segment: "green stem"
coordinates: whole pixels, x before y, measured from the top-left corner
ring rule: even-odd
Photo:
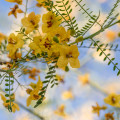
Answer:
[[[83,39],[84,40],[90,39],[96,36],[107,29],[108,28],[113,26],[117,24],[118,23],[120,23],[120,20],[119,20],[114,23],[110,25],[108,25],[101,29],[91,35],[88,36]]]
[[[90,18],[94,20],[94,18],[86,11],[82,5],[80,5],[80,3],[76,0],[75,1],[80,7]],[[101,24],[96,21],[97,24],[102,28]]]
[[[27,11],[28,0],[26,0],[26,3],[24,16],[26,17]]]
[[[91,39],[97,46],[105,56],[110,62],[111,60],[111,62],[115,67],[116,65],[117,70],[120,71],[120,70],[114,62],[108,57],[104,51],[104,49],[103,51],[99,45],[98,45],[96,41],[91,38]]]
[[[89,83],[90,87],[91,86],[105,95],[108,95],[109,93],[101,88],[99,85],[91,81]]]
[[[20,102],[16,102],[20,107],[27,111],[31,114],[39,118],[39,120],[44,120],[44,118],[37,113],[32,110],[27,108],[22,104]]]
[[[11,99],[11,95],[10,90],[11,92],[10,83],[10,73],[9,76],[9,95],[10,105],[10,109],[9,107],[10,112],[12,112]]]
[[[55,6],[52,7],[56,10],[56,11],[64,20],[70,27],[71,25],[69,23],[58,10],[57,10]]]
[[[97,47],[91,46],[79,46],[79,48],[87,48],[90,49],[88,48],[97,49]],[[118,50],[120,52],[120,49],[116,50],[118,49],[113,48],[115,49],[107,48],[105,48],[106,49],[108,50],[117,52]],[[104,50],[105,49],[103,48],[100,49]]]
[[[71,23],[70,27],[74,28],[72,22],[72,21],[69,14],[65,5],[63,1],[63,0],[62,1],[62,2],[64,6],[66,13],[67,11],[67,16],[68,16]]]

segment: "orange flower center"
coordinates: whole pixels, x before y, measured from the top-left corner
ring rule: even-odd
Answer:
[[[51,44],[46,42],[44,44],[45,48],[51,49],[49,48],[51,48]]]
[[[39,95],[34,94],[33,96],[35,101],[36,100],[39,99]]]
[[[113,104],[117,103],[116,102],[116,100],[114,96],[111,98]]]
[[[35,21],[34,20],[30,20],[30,23],[32,23],[32,25],[35,25]]]
[[[66,58],[73,58],[72,52],[71,52],[67,54],[66,53]]]
[[[59,37],[60,37],[60,34],[57,34],[54,36]]]
[[[11,44],[16,44],[16,40],[12,39],[11,37],[9,40],[10,45]]]
[[[52,26],[53,23],[50,21],[48,23],[47,21],[48,27],[48,28]]]
[[[33,90],[28,88],[26,91],[28,95],[29,94],[32,92],[32,91]]]

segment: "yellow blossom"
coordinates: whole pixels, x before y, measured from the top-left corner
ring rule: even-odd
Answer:
[[[45,60],[48,61],[46,60],[50,61],[47,63],[50,63],[57,60],[55,59],[58,58],[60,54],[60,48],[59,50],[60,45],[58,44],[54,44],[54,42],[52,46],[51,44],[51,48],[47,50],[48,55],[48,59]]]
[[[56,75],[56,79],[60,82],[63,82],[64,84],[64,76]]]
[[[23,39],[22,41],[23,36],[20,34],[19,33],[16,37],[14,33],[11,33],[9,37],[8,38],[8,42],[7,49],[9,52],[9,56],[12,57],[13,57],[15,53],[18,49],[18,48],[22,48],[22,47],[24,43]]]
[[[60,105],[62,106],[59,106],[59,108],[53,112],[59,116],[64,117],[64,118],[68,116],[67,115],[64,110],[65,110],[65,106],[64,105]]]
[[[97,113],[98,117],[100,114],[101,109],[102,110],[106,110],[108,108],[105,106],[99,106],[97,102],[96,105],[98,106],[92,106],[93,110],[93,113]]]
[[[12,10],[8,13],[8,17],[9,16],[13,14],[15,17],[16,19],[17,17],[17,13],[22,13],[24,12],[20,9],[19,9],[18,5],[15,5],[14,8],[9,8]]]
[[[42,52],[41,48],[42,44],[43,43],[41,43],[43,39],[42,36],[38,36],[33,38],[33,42],[30,43],[29,46],[32,50],[34,50],[35,55],[43,53]]]
[[[35,80],[37,79],[35,78],[38,74],[39,72],[40,74],[40,70],[38,70],[35,68],[30,69],[32,70],[28,70],[29,78]]]
[[[64,27],[59,27],[56,29],[54,29],[49,33],[51,36],[52,37],[56,36],[58,39],[60,44],[61,43],[65,43],[69,42],[70,36],[70,30],[67,31],[67,33]]]
[[[12,112],[15,112],[16,110],[19,111],[20,110],[18,105],[15,103],[11,102]],[[9,105],[10,107],[10,102],[6,103],[6,99],[7,100],[1,93],[1,98],[3,101],[4,108],[5,106],[8,110]]]
[[[114,94],[116,93],[111,93],[111,94],[107,96],[104,100],[105,103],[115,107],[120,107],[120,95]]]
[[[64,100],[73,99],[74,97],[72,92],[70,91],[72,90],[69,90],[62,93],[62,99]]]
[[[35,37],[33,38],[33,42],[30,43],[29,46],[33,51],[34,49],[34,53],[35,55],[40,54],[40,56],[42,52],[47,52],[48,56],[48,58],[51,58],[47,60],[46,58],[46,61],[50,61],[54,59],[54,58],[59,56],[59,45],[57,44],[53,41],[51,36],[49,35],[45,35],[44,37],[40,36]]]
[[[37,84],[33,83],[30,84],[30,85],[32,89],[27,89],[27,93],[31,94],[30,95],[27,99],[27,106],[29,106],[31,104],[32,100],[37,100],[41,98],[40,94],[39,96],[39,91],[42,89],[43,85],[42,81],[40,80],[40,76],[39,76]]]
[[[108,39],[108,41],[113,42],[111,41],[115,40],[116,36],[116,33],[115,32],[111,30],[112,31],[107,31],[106,36]]]
[[[39,24],[40,18],[41,16],[39,14],[37,15],[36,16],[34,12],[32,12],[27,16],[29,17],[24,17],[21,21],[23,25],[26,29],[25,33],[26,31],[26,35],[27,34],[31,32],[39,27],[38,22]]]
[[[59,68],[63,68],[67,66],[68,63],[70,63],[71,67],[74,68],[79,68],[80,67],[80,63],[78,58],[79,54],[79,53],[78,49],[76,45],[66,46],[68,45],[64,46],[66,45],[62,45],[60,49],[60,56],[58,60],[57,64]]]
[[[0,33],[0,45],[1,43],[6,37],[4,34]]]
[[[4,1],[11,2],[12,2],[22,5],[22,1],[24,0],[6,0]]]
[[[105,116],[105,120],[115,120],[113,114],[114,116],[114,112],[112,113],[106,113]]]
[[[89,83],[90,76],[87,72],[85,75],[80,75],[78,78],[83,85],[87,84],[88,83]]]
[[[37,0],[38,3],[35,5],[38,7],[42,7],[47,8],[46,4],[45,6],[45,1],[47,0]]]
[[[60,21],[61,17],[62,16],[56,16],[56,14],[51,11],[43,15],[42,20],[43,23],[42,28],[43,33],[47,33],[53,31],[51,30],[57,29],[57,28],[61,23],[61,19]]]
[[[10,58],[15,60],[20,59],[22,58],[22,54],[21,53],[16,51],[12,56],[10,55],[7,56],[10,57]]]

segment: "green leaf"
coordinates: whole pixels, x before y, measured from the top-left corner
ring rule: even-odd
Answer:
[[[5,86],[9,86],[10,85],[6,83]]]
[[[9,97],[9,94],[5,94],[5,97]]]
[[[6,88],[5,91],[9,91],[10,90]]]
[[[69,0],[65,3],[65,7],[69,2]]]
[[[120,69],[117,74],[117,76],[120,75]]]
[[[47,81],[43,81],[43,83],[48,83],[49,81],[48,79]]]

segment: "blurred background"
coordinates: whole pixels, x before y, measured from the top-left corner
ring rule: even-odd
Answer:
[[[2,100],[0,100],[0,120],[38,120],[42,119],[49,120],[104,120],[104,114],[107,112],[116,112],[117,110],[107,105],[108,107],[108,111],[101,111],[99,117],[92,112],[92,106],[96,106],[97,102],[100,106],[105,105],[103,99],[110,93],[120,93],[120,77],[115,74],[118,72],[113,72],[113,68],[112,64],[108,67],[107,62],[109,61],[103,62],[104,55],[99,58],[99,52],[96,52],[96,49],[79,48],[80,55],[79,58],[81,65],[80,69],[76,69],[70,68],[70,72],[65,72],[61,70],[57,70],[58,77],[60,78],[59,85],[52,88],[48,88],[45,101],[38,107],[34,109],[33,107],[35,103],[34,100],[29,108],[26,107],[26,100],[28,96],[26,93],[25,88],[15,85],[16,89],[16,101],[20,106],[20,110],[15,113],[10,113],[4,108],[2,104]],[[12,9],[15,3],[9,3],[4,0],[0,0],[0,33],[7,35],[20,29],[21,23],[21,19],[25,16],[19,13],[17,19],[13,16],[8,16],[8,12],[9,12],[11,7]],[[100,10],[100,23],[104,20],[111,9],[115,1],[111,0],[86,0],[84,1],[91,10],[98,16]],[[119,44],[119,39],[118,34],[120,31],[120,24],[110,28],[102,33],[95,38],[100,40],[104,43],[114,43],[114,45]],[[41,70],[40,71],[41,80],[44,80],[45,74],[47,70],[46,64],[42,63],[35,63],[30,63],[24,65],[29,67],[34,68]],[[39,8],[35,7],[37,1],[33,0],[29,0],[28,7],[29,7],[28,12],[35,11],[36,14],[40,14],[42,15],[47,12],[44,8]],[[79,8],[74,8],[75,4],[76,3],[72,3],[73,9],[72,14],[76,16],[80,28],[86,22],[87,18],[86,18],[78,12]],[[25,75],[18,78],[19,82],[27,86],[30,82],[35,82],[31,79],[29,79],[29,75]],[[119,51],[114,52],[109,50],[105,52],[111,53],[111,57],[115,57],[117,62],[119,63],[120,54]],[[96,25],[86,34],[92,34],[100,28]],[[25,4],[19,7],[23,10],[25,9]],[[5,56],[1,54],[0,59],[4,59]],[[120,11],[119,6],[116,12]],[[86,41],[86,46],[90,41]],[[30,48],[26,48],[26,50]],[[5,85],[1,85],[1,87]]]

